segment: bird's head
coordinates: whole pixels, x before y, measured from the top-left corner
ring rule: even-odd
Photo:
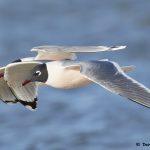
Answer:
[[[31,71],[31,78],[24,81],[22,84],[24,86],[31,82],[40,82],[45,83],[47,81],[48,77],[47,65],[44,63],[42,64],[40,64],[34,67]]]

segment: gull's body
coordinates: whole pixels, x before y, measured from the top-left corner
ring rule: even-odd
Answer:
[[[66,69],[66,67],[62,64],[66,64],[64,63],[67,62],[71,64],[72,64],[72,61],[71,61],[65,60],[67,61],[54,61],[47,63],[47,66],[49,69],[48,75],[50,76],[46,82],[46,84],[55,88],[68,89],[80,87],[88,84],[92,82],[93,81],[91,81],[84,77],[85,76],[81,74],[79,69],[78,68],[74,69]],[[75,64],[75,61],[74,62]]]
[[[80,52],[82,53],[89,52],[114,51],[126,48],[123,46],[114,46],[110,47],[102,46],[76,47],[74,46],[70,47],[52,46],[39,46],[41,47],[36,47],[31,50],[39,53],[35,58],[30,58],[20,59],[8,65],[4,68],[0,68],[0,98],[6,103],[10,102],[15,103],[19,102],[31,110],[35,110],[37,106],[37,89],[39,85],[47,85],[55,88],[66,89],[76,88],[84,86],[91,83],[95,83],[108,90],[114,93],[127,98],[133,101],[145,106],[150,107],[150,89],[125,74],[133,70],[133,66],[127,66],[121,67],[115,62],[107,60],[83,61],[76,60],[77,58],[76,53]],[[4,92],[6,88],[8,95]],[[5,85],[1,86],[2,82]],[[42,62],[46,60],[48,62]],[[11,98],[8,100],[6,99]]]

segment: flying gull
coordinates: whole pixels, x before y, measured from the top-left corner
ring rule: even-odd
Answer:
[[[106,60],[101,60],[87,61],[77,60],[77,53],[87,53],[107,51],[115,51],[120,50],[125,48],[125,46],[113,46],[109,47],[105,46],[39,46],[34,48],[30,50],[38,53],[36,57],[30,58],[19,59],[11,63],[4,67],[0,68],[0,97],[2,101],[6,103],[10,104],[20,103],[30,110],[35,110],[37,107],[37,94],[38,86],[47,85],[55,88],[66,89],[76,88],[87,85],[94,82],[109,91],[119,95],[127,98],[131,100],[147,107],[150,107],[150,89],[146,87],[126,74],[134,69],[134,66],[125,66],[121,67],[120,65],[113,61]]]

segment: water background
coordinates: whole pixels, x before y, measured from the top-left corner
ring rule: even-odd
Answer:
[[[121,65],[135,65],[137,69],[129,75],[149,87],[150,87],[150,21],[150,0],[143,1],[139,0],[49,0],[0,0],[0,61],[1,67],[18,58],[22,57],[35,56],[29,50],[34,46],[51,44],[54,45],[128,45],[127,49],[115,53],[111,52],[107,53],[89,54],[86,55],[80,54],[79,58],[84,60],[109,58],[109,59],[117,62]],[[39,89],[39,99],[38,110],[35,112],[31,112],[25,109],[20,105],[10,106],[0,103],[0,150],[111,150],[135,150],[140,148],[135,145],[138,142],[150,143],[150,109],[143,107],[128,100],[110,93],[97,85],[94,84],[83,88],[71,90],[61,90],[48,87],[43,87]]]

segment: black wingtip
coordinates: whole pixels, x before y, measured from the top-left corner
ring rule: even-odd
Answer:
[[[22,60],[20,59],[18,59],[12,62],[13,63],[22,62]]]
[[[32,111],[35,111],[37,108],[37,100],[39,99],[35,98],[33,102],[19,101],[20,103],[28,109]]]
[[[130,98],[127,98],[133,102],[138,104],[146,108],[150,109],[150,105],[147,105],[134,100]]]
[[[18,100],[17,99],[13,101],[5,100],[7,101],[2,101],[6,104],[14,104],[18,103]]]

